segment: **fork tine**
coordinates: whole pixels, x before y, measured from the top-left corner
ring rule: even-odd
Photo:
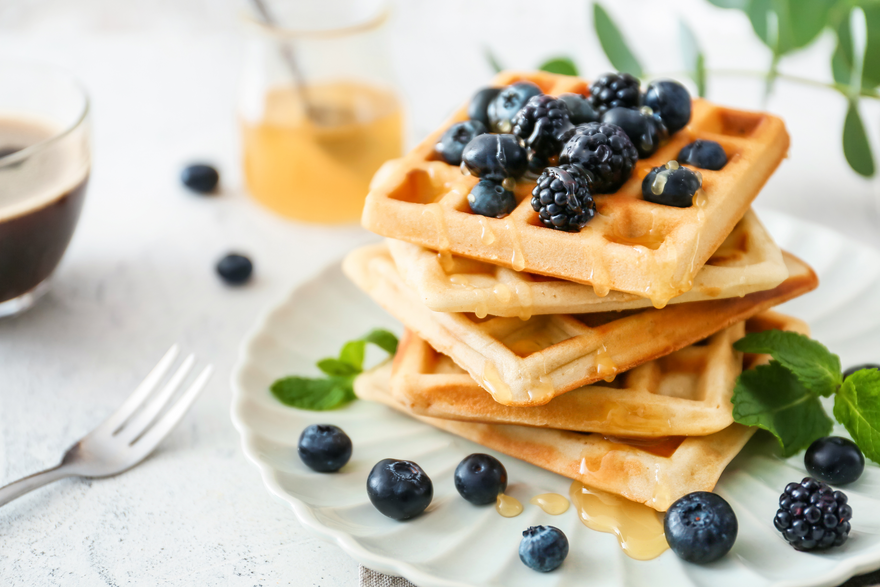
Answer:
[[[165,375],[176,359],[179,352],[179,346],[174,343],[142,382],[120,407],[94,430],[114,433],[130,417],[152,392]]]
[[[161,390],[153,397],[145,401],[140,410],[134,414],[130,420],[124,423],[122,427],[114,432],[114,436],[118,436],[119,439],[129,443],[142,434],[150,425],[180,387],[191,370],[195,362],[195,356],[190,354]]]
[[[176,425],[186,413],[201,391],[213,373],[213,365],[207,365],[192,384],[179,398],[176,403],[146,432],[131,443],[141,459],[150,454],[155,448]]]

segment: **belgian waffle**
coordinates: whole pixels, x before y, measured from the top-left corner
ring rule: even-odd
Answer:
[[[482,319],[485,315],[528,318],[533,315],[583,313],[624,310],[649,307],[650,301],[634,294],[612,291],[605,297],[599,297],[591,286],[527,273],[458,256],[444,263],[433,250],[402,241],[388,239],[388,247],[402,277],[419,295],[429,309],[442,312],[470,312]],[[670,304],[735,297],[776,287],[788,276],[781,252],[753,212],[749,210],[727,238],[697,274],[691,290],[670,300]]]
[[[385,245],[375,245],[353,251],[344,261],[343,269],[349,277],[383,307],[440,352],[449,356],[489,391],[497,402],[512,406],[543,405],[558,395],[616,374],[694,343],[718,331],[817,287],[817,278],[808,266],[791,255],[784,254],[790,277],[774,289],[753,293],[743,297],[672,305],[661,310],[651,309],[572,315],[535,316],[527,320],[499,317],[479,319],[472,314],[434,312],[425,307],[416,293],[401,279]]]
[[[731,398],[735,380],[743,368],[743,357],[731,345],[746,333],[771,329],[788,330],[808,334],[808,328],[802,321],[773,312],[765,312],[743,323],[738,323],[712,336],[702,343],[690,346],[619,375],[611,385],[601,382],[579,388],[554,399],[546,405],[531,407],[511,407],[498,404],[470,376],[447,357],[435,351],[424,341],[408,331],[401,342],[395,359],[391,387],[392,394],[406,409],[416,415],[473,422],[511,424],[596,433],[628,438],[709,435],[733,424]]]
[[[712,435],[695,437],[670,437],[652,442],[630,443],[607,439],[601,435],[515,425],[483,424],[425,417],[412,414],[389,391],[391,363],[385,364],[359,376],[353,385],[359,398],[382,403],[431,425],[511,456],[599,489],[620,495],[636,502],[643,503],[659,511],[664,511],[677,499],[694,491],[711,491],[726,466],[742,448],[756,429],[734,424]]]
[[[459,169],[435,158],[433,149],[442,133],[452,124],[467,118],[465,106],[402,159],[381,169],[366,200],[362,221],[364,226],[380,235],[522,271],[593,285],[599,295],[615,290],[649,298],[660,308],[670,299],[691,289],[696,274],[729,234],[788,151],[789,137],[781,120],[768,114],[733,110],[695,98],[690,123],[649,158],[638,161],[632,177],[614,194],[596,196],[598,215],[578,234],[543,228],[529,202],[534,182],[520,182],[514,191],[519,205],[503,220],[471,214],[466,198],[478,178],[463,175]],[[721,171],[701,170],[704,187],[691,208],[677,208],[650,203],[641,197],[641,181],[651,169],[677,157],[681,148],[696,139],[716,140],[726,151],[729,161]],[[587,93],[588,82],[579,78],[540,72],[501,72],[492,83],[498,87],[522,80],[532,80],[551,96],[566,92]]]

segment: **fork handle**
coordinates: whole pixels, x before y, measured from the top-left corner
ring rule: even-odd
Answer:
[[[0,507],[19,497],[29,492],[54,481],[75,475],[71,470],[60,463],[58,466],[26,477],[0,488]]]

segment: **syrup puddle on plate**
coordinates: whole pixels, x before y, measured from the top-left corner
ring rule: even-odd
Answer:
[[[497,512],[502,516],[506,518],[516,517],[522,513],[523,509],[523,505],[514,497],[501,493],[497,498],[495,507]]]
[[[545,513],[552,515],[560,515],[564,513],[569,509],[570,503],[564,496],[554,493],[546,493],[535,496],[529,502],[534,505],[538,505]]]

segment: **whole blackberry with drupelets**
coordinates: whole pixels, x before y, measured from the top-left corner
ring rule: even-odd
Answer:
[[[590,189],[591,181],[587,172],[575,164],[546,168],[537,180],[537,184],[532,192],[531,206],[537,212],[542,223],[549,228],[572,232],[580,231],[596,214],[596,207]]]
[[[639,106],[640,94],[640,83],[638,79],[628,73],[608,73],[599,77],[590,87],[590,102],[593,108],[601,117],[608,109],[616,107],[633,108]]]
[[[559,153],[566,136],[574,127],[570,120],[568,108],[564,102],[554,97],[543,94],[531,97],[514,117],[512,133],[520,138],[535,157],[542,159],[547,159]]]
[[[563,164],[576,164],[591,174],[592,183],[591,188],[592,193],[612,193],[621,187],[631,175],[635,164],[638,159],[638,152],[624,130],[615,125],[598,122],[594,122],[577,126],[561,152],[559,162]]]
[[[789,483],[780,497],[778,509],[774,518],[774,526],[781,532],[784,539],[797,550],[804,551],[820,550],[842,545],[847,539],[851,527],[852,509],[847,503],[846,495],[811,477],[806,477],[799,483]]]

